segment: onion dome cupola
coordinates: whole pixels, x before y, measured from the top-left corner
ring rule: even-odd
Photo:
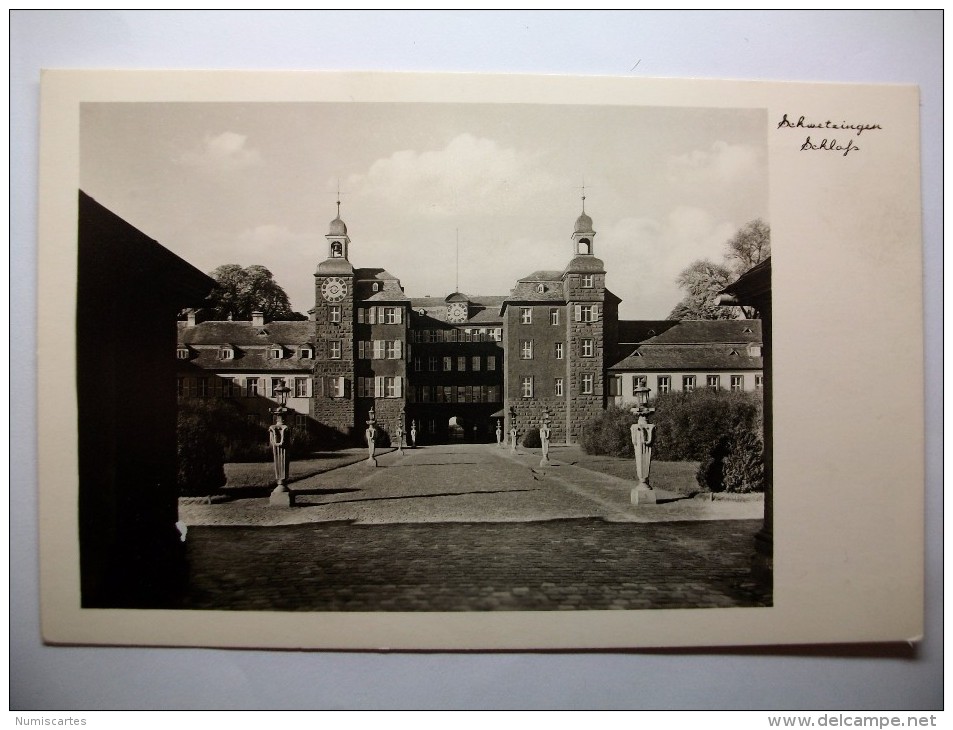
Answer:
[[[594,255],[594,250],[593,245],[595,234],[591,217],[586,214],[585,209],[585,194],[582,197],[582,212],[575,222],[572,238],[574,245],[574,256],[587,255]]]
[[[337,200],[337,216],[330,222],[328,232],[325,237],[328,243],[328,251],[327,258],[318,265],[316,276],[332,274],[337,275],[354,273],[354,268],[348,259],[348,249],[350,242],[346,226],[340,215],[340,200]]]
[[[347,232],[346,225],[340,216],[340,199],[337,202],[337,216],[330,222],[329,231],[326,237],[329,246],[328,253],[328,258],[333,259],[348,259],[348,246],[350,242]]]

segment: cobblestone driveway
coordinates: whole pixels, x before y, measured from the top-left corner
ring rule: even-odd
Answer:
[[[181,516],[188,524],[189,586],[181,608],[325,611],[416,611],[620,609],[756,606],[771,605],[771,579],[753,556],[753,537],[761,525],[760,519],[740,519],[758,514],[761,505],[720,505],[689,499],[635,509],[628,502],[630,483],[564,463],[541,469],[532,453],[516,455],[489,445],[456,445],[385,455],[376,469],[359,463],[295,483],[297,508],[268,508],[266,499],[239,499],[226,504],[182,505]]]

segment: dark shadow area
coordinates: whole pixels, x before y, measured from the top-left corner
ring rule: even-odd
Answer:
[[[412,500],[430,499],[442,497],[448,497],[467,496],[477,494],[488,494],[511,493],[537,491],[529,489],[512,489],[510,490],[475,490],[464,492],[453,492],[435,493],[423,495],[412,495],[381,497],[347,500],[337,500],[333,502],[319,502],[309,503],[296,499],[295,504],[299,507],[312,507],[329,506],[333,504],[362,503],[370,502]],[[303,492],[293,492],[297,496]],[[361,491],[359,490],[346,490],[350,491]]]

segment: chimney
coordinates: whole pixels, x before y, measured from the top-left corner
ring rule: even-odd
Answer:
[[[259,327],[264,326],[264,313],[261,311],[252,311],[252,321],[253,325]]]
[[[202,309],[191,308],[187,310],[187,327],[194,327],[199,322],[203,320],[202,316],[204,313]]]

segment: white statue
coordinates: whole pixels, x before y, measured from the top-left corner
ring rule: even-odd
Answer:
[[[502,437],[502,422],[498,419],[495,430],[496,438],[498,446],[502,448],[503,444]]]
[[[540,430],[540,434],[542,453],[542,457],[540,463],[541,466],[550,464],[549,454],[551,430],[549,425],[548,418],[544,417]]]
[[[647,422],[644,416],[639,416],[638,422],[630,427],[631,436],[636,464],[636,469],[640,487],[651,489],[649,482],[650,469],[655,425]]]

